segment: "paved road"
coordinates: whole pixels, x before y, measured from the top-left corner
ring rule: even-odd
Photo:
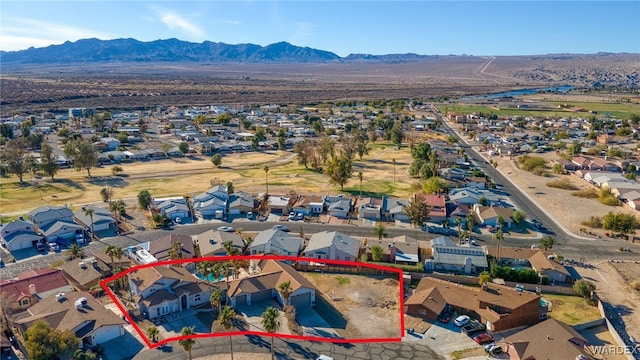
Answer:
[[[610,259],[631,260],[639,258],[637,252],[622,252],[618,251],[619,246],[629,247],[629,242],[618,239],[599,239],[582,237],[570,232],[552,218],[527,195],[511,182],[507,176],[497,169],[486,163],[486,159],[469,144],[467,140],[451,128],[441,115],[436,113],[436,115],[447,131],[458,138],[461,145],[470,158],[474,159],[474,163],[493,178],[495,184],[499,184],[504,191],[509,194],[510,200],[516,207],[524,212],[530,219],[534,218],[543,223],[548,230],[542,235],[553,235],[561,245],[557,247],[557,252],[568,258],[594,260]],[[506,246],[527,247],[538,242],[516,237],[509,237],[502,243]],[[492,240],[486,240],[490,243],[496,243]]]
[[[321,354],[330,356],[337,360],[358,359],[369,359],[376,360],[397,359],[401,360],[408,359],[441,359],[434,351],[425,346],[413,343],[378,343],[356,344],[338,344],[295,340],[275,339],[276,359],[314,359]],[[257,353],[270,353],[270,339],[257,336],[234,336],[233,341],[234,352]],[[192,350],[193,359],[208,355],[229,353],[229,337],[217,338],[199,339]],[[176,342],[162,348],[142,351],[135,356],[133,360],[155,360],[159,358],[166,360],[188,359],[187,353]]]

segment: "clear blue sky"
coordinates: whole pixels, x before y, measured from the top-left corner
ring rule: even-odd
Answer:
[[[421,54],[517,55],[559,53],[627,52],[640,53],[640,1],[467,1],[263,1],[259,0],[215,1],[147,1],[125,0],[43,1],[1,0],[0,5],[0,50],[17,50],[94,37],[101,39],[132,38],[144,41],[172,38],[196,42],[207,40],[232,44],[247,43],[266,45],[279,41],[331,51],[341,56],[356,53],[382,54],[411,52]]]

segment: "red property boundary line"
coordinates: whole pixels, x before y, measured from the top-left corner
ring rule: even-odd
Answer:
[[[191,338],[195,339],[242,335],[273,336],[284,339],[338,343],[400,342],[405,330],[404,317],[404,304],[403,273],[401,269],[362,262],[322,259],[288,256],[262,255],[250,255],[246,256],[220,256],[173,260],[159,262],[135,266],[99,282],[101,286],[116,305],[128,321],[150,349],[172,342]],[[365,267],[398,274],[399,291],[400,331],[399,337],[391,338],[360,338],[352,339],[306,336],[250,331],[241,331],[190,335],[192,336],[176,336],[154,343],[150,341],[119,300],[108,286],[109,283],[137,270],[152,267],[207,261],[228,261],[231,260],[268,260],[319,263],[357,267]]]

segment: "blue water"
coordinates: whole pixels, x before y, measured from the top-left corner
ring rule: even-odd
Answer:
[[[222,281],[225,280],[225,276],[220,276],[217,281],[212,274],[208,274],[207,280],[210,282]],[[196,275],[200,280],[204,280],[204,276],[203,276],[199,273],[196,274]],[[232,275],[232,272],[230,272],[229,276],[231,279]]]
[[[559,86],[557,87],[540,88],[532,89],[524,89],[505,92],[482,95],[462,97],[460,100],[490,99],[493,99],[507,97],[514,97],[522,95],[529,95],[541,92],[556,92],[563,93],[571,90],[576,87],[570,86]]]

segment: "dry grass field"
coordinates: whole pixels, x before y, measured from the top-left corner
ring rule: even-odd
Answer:
[[[132,199],[142,190],[148,190],[154,197],[193,195],[209,188],[212,180],[216,178],[223,182],[232,181],[235,189],[257,194],[266,191],[265,180],[269,182],[269,194],[287,194],[293,191],[300,194],[315,194],[338,193],[341,187],[330,185],[327,176],[299,165],[293,152],[271,151],[266,152],[239,153],[223,156],[222,167],[216,168],[206,157],[179,158],[122,164],[123,172],[120,176],[112,176],[111,165],[93,169],[91,178],[87,177],[85,172],[78,172],[72,169],[62,169],[53,181],[47,178],[35,179],[25,176],[25,184],[20,184],[15,176],[1,179],[0,188],[0,209],[3,216],[23,214],[34,208],[44,205],[76,205],[101,201],[100,190],[104,187],[111,187],[114,191],[114,199]],[[380,141],[373,145],[369,155],[365,155],[362,161],[356,159],[353,166],[353,177],[345,186],[345,192],[359,195],[360,185],[357,176],[359,170],[363,172],[362,190],[364,194],[379,195],[410,196],[411,185],[418,180],[408,177],[408,168],[411,161],[409,149],[405,147],[399,150],[391,144]],[[396,159],[396,181],[393,187],[393,159]],[[263,169],[266,164],[270,169],[266,175]]]

